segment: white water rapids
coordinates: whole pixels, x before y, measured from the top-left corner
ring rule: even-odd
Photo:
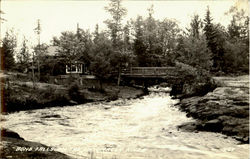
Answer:
[[[249,144],[240,144],[235,140],[218,133],[204,132],[185,132],[177,130],[177,126],[185,122],[192,121],[193,119],[187,118],[184,112],[180,112],[177,108],[172,106],[179,101],[170,98],[169,94],[161,92],[152,92],[140,99],[120,100],[110,102],[92,103],[74,106],[56,107],[52,108],[28,111],[23,111],[3,116],[4,119],[3,126],[20,134],[25,140],[39,142],[48,146],[52,146],[56,150],[78,159],[92,158],[101,159],[109,159],[113,158],[120,159],[247,159],[249,155]]]

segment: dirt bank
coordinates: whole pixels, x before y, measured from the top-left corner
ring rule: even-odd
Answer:
[[[187,123],[180,126],[180,128],[191,131],[196,130],[218,132],[220,132],[229,136],[232,136],[241,141],[245,143],[249,143],[249,77],[247,74],[246,76],[230,77],[214,77],[215,81],[220,85],[213,91],[201,97],[194,97],[182,99],[176,106],[180,107],[181,110],[187,112],[187,116],[190,116],[198,120],[194,123]]]

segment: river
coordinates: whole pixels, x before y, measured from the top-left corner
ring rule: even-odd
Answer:
[[[179,101],[171,99],[168,93],[160,92],[150,92],[150,94],[141,98],[128,100],[120,99],[112,102],[90,103],[74,106],[56,107],[45,109],[26,111],[5,115],[2,117],[4,121],[3,126],[20,134],[25,140],[39,142],[48,146],[52,146],[56,150],[78,159],[95,159],[162,159],[247,159],[249,155],[249,144],[240,144],[235,140],[218,133],[204,132],[185,132],[177,129],[177,126],[185,122],[192,121],[193,119],[187,118],[184,112],[180,112],[177,108],[172,106]]]

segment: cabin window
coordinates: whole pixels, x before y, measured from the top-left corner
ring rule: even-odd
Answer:
[[[76,72],[77,68],[77,66],[75,65],[71,65],[71,72]]]
[[[66,65],[66,73],[82,73],[82,64],[79,64],[75,63],[77,64]]]

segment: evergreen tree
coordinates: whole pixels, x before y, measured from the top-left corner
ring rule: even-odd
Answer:
[[[96,43],[97,43],[99,36],[99,26],[100,25],[96,24],[95,30],[93,34],[94,37],[93,42]]]
[[[30,60],[30,56],[28,47],[27,46],[27,39],[24,37],[21,49],[18,53],[16,57],[17,57],[17,61],[20,65],[19,69],[23,71],[27,68]]]
[[[181,62],[189,65],[192,66],[202,72],[203,71],[205,70],[209,72],[213,63],[212,58],[212,54],[209,47],[208,46],[207,42],[206,37],[201,30],[202,28],[202,23],[198,15],[193,15],[195,16],[191,19],[190,28],[187,29],[188,32],[186,32],[185,36],[183,35],[178,38],[178,44],[176,48],[177,54],[177,60]],[[209,13],[210,15],[209,11],[208,14],[206,18],[208,23],[211,24],[211,20]],[[208,30],[211,29],[211,30],[214,28],[210,27],[213,25],[208,25],[206,29]],[[208,34],[209,36],[209,31]]]
[[[121,0],[109,0],[111,1],[107,7],[105,7],[105,9],[112,17],[112,19],[109,19],[105,21],[110,31],[110,33],[112,41],[113,46],[116,48],[119,46],[119,41],[121,40],[122,32],[122,25],[121,23],[123,19],[127,12],[127,10],[123,7],[122,6],[121,2],[123,1]]]
[[[141,16],[138,16],[135,22],[133,22],[135,34],[134,44],[133,49],[134,47],[134,52],[137,58],[138,65],[141,66],[145,66],[147,62],[146,61],[147,58],[146,53],[146,47],[144,43],[144,39],[143,37],[144,33],[143,28],[144,24],[143,19]]]
[[[213,70],[216,71],[221,71],[224,64],[223,65],[224,61],[223,59],[224,53],[223,44],[224,42],[222,36],[221,38],[221,33],[218,27],[217,29],[216,27],[212,22],[213,19],[212,18],[210,14],[211,14],[208,6],[206,13],[206,15],[204,21],[205,25],[204,28],[204,33],[206,37],[207,43],[208,48],[211,50],[212,54],[213,66]]]
[[[228,27],[228,32],[230,39],[235,40],[238,38],[240,38],[240,28],[236,23],[236,19],[234,15],[233,18],[231,21],[231,22]]]
[[[3,37],[2,44],[2,53],[1,53],[3,57],[2,56],[3,60],[2,59],[3,64],[2,66],[3,66],[2,70],[5,70],[10,71],[14,69],[15,67],[15,58],[14,60],[15,49],[17,45],[17,41],[16,37],[13,32],[12,29],[11,31],[7,31],[4,38]]]
[[[123,34],[124,48],[126,50],[132,50],[131,45],[130,32],[131,34],[131,26],[128,21],[127,23],[124,27],[123,30]]]
[[[96,29],[94,33],[94,37],[93,50],[92,54],[90,54],[92,60],[90,64],[90,70],[94,75],[100,79],[101,90],[102,88],[102,81],[110,77],[110,73],[112,69],[112,66],[110,62],[110,57],[112,54],[112,43],[110,39],[108,39],[108,35],[104,32],[100,32],[99,34],[98,27],[96,27]]]
[[[201,34],[201,29],[203,28],[203,24],[201,18],[200,20],[199,15],[195,14],[192,19],[190,25],[190,29],[188,29],[188,31],[190,34],[192,36],[196,38],[199,38]],[[208,22],[209,20],[211,24],[211,22],[209,18],[208,17]]]

